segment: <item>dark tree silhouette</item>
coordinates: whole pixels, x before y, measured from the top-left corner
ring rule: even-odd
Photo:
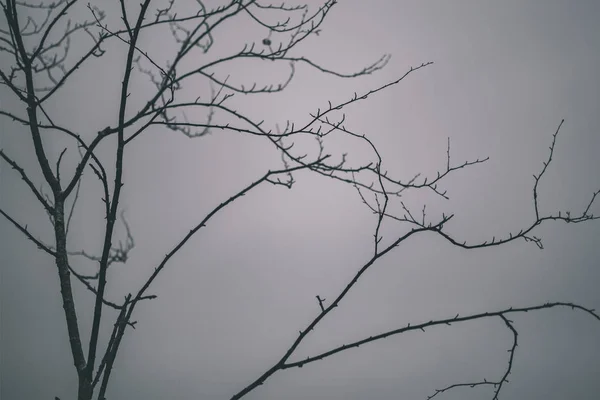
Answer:
[[[40,182],[18,162],[16,156],[0,148],[0,158],[17,173],[48,215],[54,238],[49,242],[39,238],[2,207],[0,214],[39,249],[54,259],[61,287],[56,288],[61,297],[73,363],[79,381],[78,400],[104,399],[120,347],[128,342],[125,333],[135,326],[134,313],[139,303],[156,297],[147,291],[181,248],[217,214],[257,187],[268,184],[293,189],[297,172],[304,171],[355,187],[357,195],[376,218],[370,257],[356,266],[356,273],[337,295],[316,296],[319,311],[275,362],[230,398],[239,399],[266,382],[278,371],[308,365],[346,350],[404,332],[488,318],[498,318],[514,336],[503,375],[490,380],[459,383],[437,390],[430,398],[459,387],[491,386],[496,400],[514,364],[518,333],[510,317],[514,314],[559,307],[573,308],[599,320],[597,312],[578,304],[558,302],[465,315],[409,324],[299,360],[293,358],[298,347],[336,307],[379,259],[413,236],[432,232],[461,248],[471,249],[505,245],[522,239],[543,249],[541,238],[534,233],[541,224],[554,221],[578,223],[597,219],[590,211],[599,192],[594,192],[586,208],[579,213],[559,212],[544,214],[539,210],[538,185],[551,164],[562,121],[553,135],[548,156],[535,178],[533,189],[534,219],[518,231],[472,244],[454,236],[444,228],[454,214],[428,215],[425,207],[416,212],[399,200],[405,191],[425,190],[447,199],[441,185],[447,176],[484,162],[487,158],[455,163],[451,158],[449,139],[445,168],[432,177],[413,176],[406,180],[384,170],[382,156],[369,137],[346,126],[343,112],[349,106],[401,83],[408,76],[432,64],[428,61],[410,69],[393,81],[312,113],[305,123],[288,122],[280,129],[267,129],[265,124],[232,107],[233,98],[283,92],[296,76],[296,65],[303,65],[337,78],[352,78],[375,73],[386,66],[390,56],[385,55],[360,71],[345,73],[332,70],[298,53],[299,43],[318,35],[336,0],[328,0],[320,5],[277,5],[251,0],[233,0],[212,9],[197,0],[194,13],[181,12],[174,0],[163,2],[118,2],[119,7],[101,2],[83,9],[79,0],[67,0],[39,3],[14,0],[2,0],[4,21],[0,30],[0,52],[11,64],[0,71],[4,91],[19,101],[19,110],[0,109],[0,116],[26,126],[31,139],[29,151],[34,153],[42,175]],[[107,277],[113,264],[127,262],[135,246],[134,231],[142,227],[130,226],[120,204],[123,195],[125,150],[148,130],[157,126],[197,139],[215,130],[234,131],[269,143],[281,153],[281,162],[220,203],[201,220],[190,225],[189,232],[173,246],[134,293],[126,293],[123,301],[107,298]],[[109,80],[107,84],[118,84],[118,113],[110,126],[79,132],[55,120],[48,106],[79,71],[114,50],[116,44],[126,49],[119,79]],[[86,169],[101,182],[104,208],[104,234],[100,254],[73,249],[67,237]],[[229,76],[219,72],[228,63],[251,60],[288,67],[287,79],[266,85],[244,82],[244,76]],[[251,21],[264,35],[251,38],[242,49],[223,45],[224,56],[198,58],[197,54],[209,55],[218,39],[218,29],[239,18]],[[330,152],[326,139],[335,133],[354,140],[372,153],[371,162],[355,164]],[[75,311],[79,304],[73,293],[73,284],[83,284],[94,299],[90,332],[83,332]],[[147,77],[153,86],[153,94],[139,105],[130,99],[132,82],[136,76]],[[163,61],[165,53],[142,40],[166,33],[172,33],[172,57]],[[119,311],[105,348],[101,348],[101,326],[107,307]],[[402,223],[407,231],[383,245],[381,231],[383,223]],[[74,268],[73,257],[83,257],[97,264],[97,273],[88,276]],[[56,160],[50,156],[47,145],[57,133],[69,141]],[[196,80],[206,83],[207,90],[194,99],[182,92],[184,85]],[[293,146],[296,138],[312,138],[316,150],[308,153]],[[72,169],[63,165],[64,155],[78,151],[79,157]],[[99,156],[99,146],[110,146],[112,157],[109,161]],[[120,220],[125,230],[125,237],[118,241],[115,230]],[[88,16],[73,22],[69,16],[77,13]],[[399,204],[400,214],[391,210],[391,203]]]

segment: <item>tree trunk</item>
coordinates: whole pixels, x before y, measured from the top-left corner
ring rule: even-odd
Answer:
[[[80,377],[79,382],[78,400],[92,400],[93,392],[91,381],[85,377]]]

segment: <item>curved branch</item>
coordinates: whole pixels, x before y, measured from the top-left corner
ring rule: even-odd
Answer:
[[[454,317],[436,320],[415,324],[409,324],[404,327],[392,330],[340,346],[314,356],[308,357],[304,360],[287,363],[281,366],[281,370],[296,367],[301,367],[304,365],[330,357],[340,352],[392,336],[411,331],[419,330],[423,331],[427,328],[440,325],[450,325],[454,323],[470,321],[494,317],[503,317],[508,314],[517,313],[522,313],[558,307],[564,307],[582,311],[600,321],[600,316],[593,310],[574,303],[560,302],[552,302],[535,306],[516,308],[510,307],[510,308],[498,311],[474,314],[462,317],[458,314]],[[513,351],[516,346],[516,340],[513,345]],[[512,364],[512,355],[510,360]]]

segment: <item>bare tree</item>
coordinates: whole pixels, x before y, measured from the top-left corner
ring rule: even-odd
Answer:
[[[500,319],[514,337],[503,374],[491,380],[459,383],[437,390],[430,398],[459,387],[491,386],[496,400],[512,369],[519,334],[510,318],[513,314],[566,306],[600,320],[600,314],[579,304],[557,302],[497,310],[471,315],[452,315],[447,318],[409,324],[302,359],[294,359],[298,347],[313,330],[339,306],[365,273],[383,256],[395,250],[402,242],[422,233],[435,233],[457,247],[472,249],[499,246],[523,240],[543,249],[542,239],[535,232],[541,224],[556,221],[579,223],[597,219],[590,211],[599,192],[594,192],[586,207],[578,213],[558,212],[543,214],[539,207],[538,186],[552,161],[562,120],[552,137],[548,157],[533,178],[533,221],[518,231],[471,244],[445,230],[453,214],[430,215],[424,206],[415,211],[400,199],[408,191],[428,191],[445,200],[448,196],[442,186],[445,177],[484,162],[486,158],[455,163],[451,158],[449,138],[445,168],[433,176],[414,175],[405,179],[385,170],[383,158],[370,137],[346,126],[343,112],[349,106],[401,83],[404,79],[432,63],[426,62],[410,69],[391,82],[313,112],[304,123],[285,122],[285,126],[272,129],[235,108],[233,103],[244,95],[260,96],[284,91],[296,76],[296,66],[303,65],[337,78],[353,78],[381,71],[390,58],[386,55],[359,71],[346,73],[335,71],[299,54],[299,44],[320,33],[323,23],[337,1],[327,0],[320,6],[278,4],[274,5],[252,0],[233,0],[212,8],[196,0],[194,13],[182,13],[173,0],[153,6],[150,0],[139,3],[120,0],[117,7],[102,4],[112,12],[108,14],[92,4],[80,11],[78,0],[59,0],[44,3],[4,0],[2,4],[4,19],[0,33],[0,52],[11,64],[0,71],[0,77],[5,90],[20,102],[19,110],[0,109],[0,115],[26,127],[42,177],[41,184],[17,160],[17,156],[0,149],[2,161],[14,169],[48,215],[53,234],[52,240],[41,239],[3,208],[0,212],[20,233],[55,260],[72,358],[79,384],[78,400],[103,399],[128,328],[135,328],[134,312],[139,303],[156,298],[148,289],[169,264],[174,255],[219,212],[259,186],[268,184],[291,189],[299,172],[308,172],[354,187],[358,197],[375,217],[370,258],[356,264],[356,272],[337,295],[316,296],[317,313],[276,361],[231,398],[237,400],[268,381],[276,372],[303,366],[380,339],[410,331],[489,318]],[[157,126],[196,139],[215,131],[233,131],[268,142],[281,154],[281,162],[224,200],[199,221],[192,224],[182,239],[174,241],[170,251],[157,263],[152,274],[142,281],[137,292],[124,294],[124,301],[107,297],[107,277],[113,264],[127,262],[135,246],[134,225],[130,228],[120,202],[123,196],[125,151],[150,128]],[[56,120],[48,106],[79,71],[112,51],[117,52],[126,49],[118,97],[118,113],[110,126],[79,132]],[[80,188],[87,169],[99,180],[104,208],[104,234],[100,254],[73,248],[68,239],[69,229],[80,194]],[[288,68],[287,78],[264,85],[244,81],[245,76],[230,76],[219,72],[229,64],[240,61],[258,61],[270,66],[282,64]],[[210,58],[220,28],[232,29],[241,20],[251,21],[259,37],[246,36],[247,44],[241,48],[222,45],[216,58]],[[327,139],[335,135],[346,137],[365,147],[372,156],[369,162],[352,164],[345,155],[330,152]],[[90,332],[83,333],[75,311],[78,303],[73,293],[73,284],[82,284],[94,299]],[[139,75],[151,81],[153,94],[140,102],[132,100],[132,82]],[[172,54],[168,60],[145,39],[171,31]],[[101,324],[108,308],[117,310],[112,330],[102,349]],[[97,271],[88,276],[74,267],[77,256],[95,262]],[[56,158],[48,150],[48,143],[57,134],[69,141]],[[383,224],[397,224],[405,230],[395,238],[382,241]],[[182,90],[189,82],[203,82],[205,89],[199,96]],[[75,153],[80,155],[70,169],[65,167],[65,156]],[[100,146],[110,146],[110,162],[100,156]],[[115,230],[121,220],[126,234],[119,240]],[[294,143],[304,138],[314,141],[314,147]],[[88,17],[72,21],[68,14],[79,13]]]

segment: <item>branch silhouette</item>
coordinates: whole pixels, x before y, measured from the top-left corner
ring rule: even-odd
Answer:
[[[0,4],[5,22],[0,29],[0,52],[10,63],[0,70],[1,87],[18,102],[19,110],[0,109],[0,116],[24,128],[41,177],[41,183],[4,148],[0,149],[0,162],[9,166],[32,192],[41,210],[48,215],[53,235],[52,245],[37,237],[12,211],[0,207],[0,214],[18,233],[53,258],[59,280],[57,295],[61,299],[77,385],[77,400],[104,400],[128,329],[135,327],[134,313],[139,302],[157,298],[148,291],[159,275],[166,273],[174,258],[214,217],[260,186],[270,185],[292,190],[298,174],[311,174],[352,188],[374,217],[370,255],[358,263],[338,294],[316,294],[317,312],[270,366],[231,397],[238,400],[257,388],[279,371],[306,365],[372,342],[407,332],[497,317],[514,337],[503,376],[481,382],[457,383],[437,390],[430,399],[457,387],[493,386],[495,400],[507,383],[515,361],[518,331],[509,315],[567,306],[600,320],[596,311],[574,303],[558,302],[415,323],[348,343],[302,360],[293,360],[297,349],[343,301],[375,263],[414,236],[429,233],[443,237],[451,245],[465,249],[486,248],[523,240],[543,249],[542,239],[534,232],[540,225],[554,221],[577,224],[598,219],[591,211],[600,191],[593,192],[585,209],[575,215],[568,211],[542,212],[538,187],[552,162],[563,119],[553,135],[549,155],[539,173],[533,175],[533,222],[524,223],[519,231],[471,244],[450,233],[449,227],[456,219],[453,213],[432,216],[426,204],[412,211],[401,198],[408,191],[427,191],[443,200],[450,199],[444,186],[450,176],[488,161],[487,156],[456,163],[451,158],[449,137],[444,167],[431,177],[418,172],[405,178],[385,169],[386,161],[370,136],[345,126],[347,108],[395,87],[434,63],[425,61],[398,74],[396,78],[335,103],[328,101],[306,116],[305,121],[265,121],[252,117],[235,100],[254,99],[288,90],[304,68],[338,79],[350,79],[372,75],[389,65],[389,53],[357,67],[339,71],[303,54],[301,44],[319,36],[337,0],[326,0],[319,4],[268,4],[253,0],[226,0],[222,5],[211,7],[197,0],[192,11],[171,0],[155,5],[149,0],[134,4],[120,0],[116,4],[100,3],[109,12],[77,0],[57,0],[35,4],[17,0],[2,0]],[[134,255],[134,233],[122,211],[128,153],[142,135],[159,127],[194,140],[218,131],[239,133],[268,143],[279,157],[276,164],[221,201],[171,243],[170,249],[132,292],[122,294],[122,300],[116,301],[107,295],[114,263],[126,264]],[[68,82],[116,48],[123,50],[118,95],[114,98],[117,114],[107,125],[76,128],[56,117]],[[95,250],[72,246],[72,224],[83,201],[88,167],[100,184],[103,236]],[[224,47],[214,58],[206,56],[220,43],[218,31],[245,19],[260,33],[243,37],[244,45]],[[245,71],[225,74],[225,69],[237,62],[256,62],[268,68],[282,66],[288,72],[280,80],[269,74],[265,84],[249,79]],[[74,294],[72,281],[79,282],[92,299],[91,328],[85,333],[75,311],[81,302]],[[329,137],[339,135],[356,143],[370,155],[368,161],[356,162],[330,145]],[[140,39],[165,34],[171,34],[172,53],[168,61],[153,42]],[[383,242],[384,227],[401,223],[409,230]],[[132,101],[133,84],[140,77],[147,81],[151,90],[139,92],[140,100]],[[49,136],[67,140],[56,157],[48,145]],[[74,260],[95,264],[97,270],[90,274],[83,274]],[[110,335],[100,328],[108,319],[106,308],[114,310]],[[124,237],[118,241],[117,224],[120,218],[125,230]],[[314,145],[310,151],[298,144],[307,137]],[[199,88],[191,93],[181,90],[188,84]],[[79,13],[86,14],[76,22],[70,17]],[[68,160],[76,150],[76,161]],[[106,78],[106,85],[117,82]],[[395,204],[402,210],[394,213]]]

